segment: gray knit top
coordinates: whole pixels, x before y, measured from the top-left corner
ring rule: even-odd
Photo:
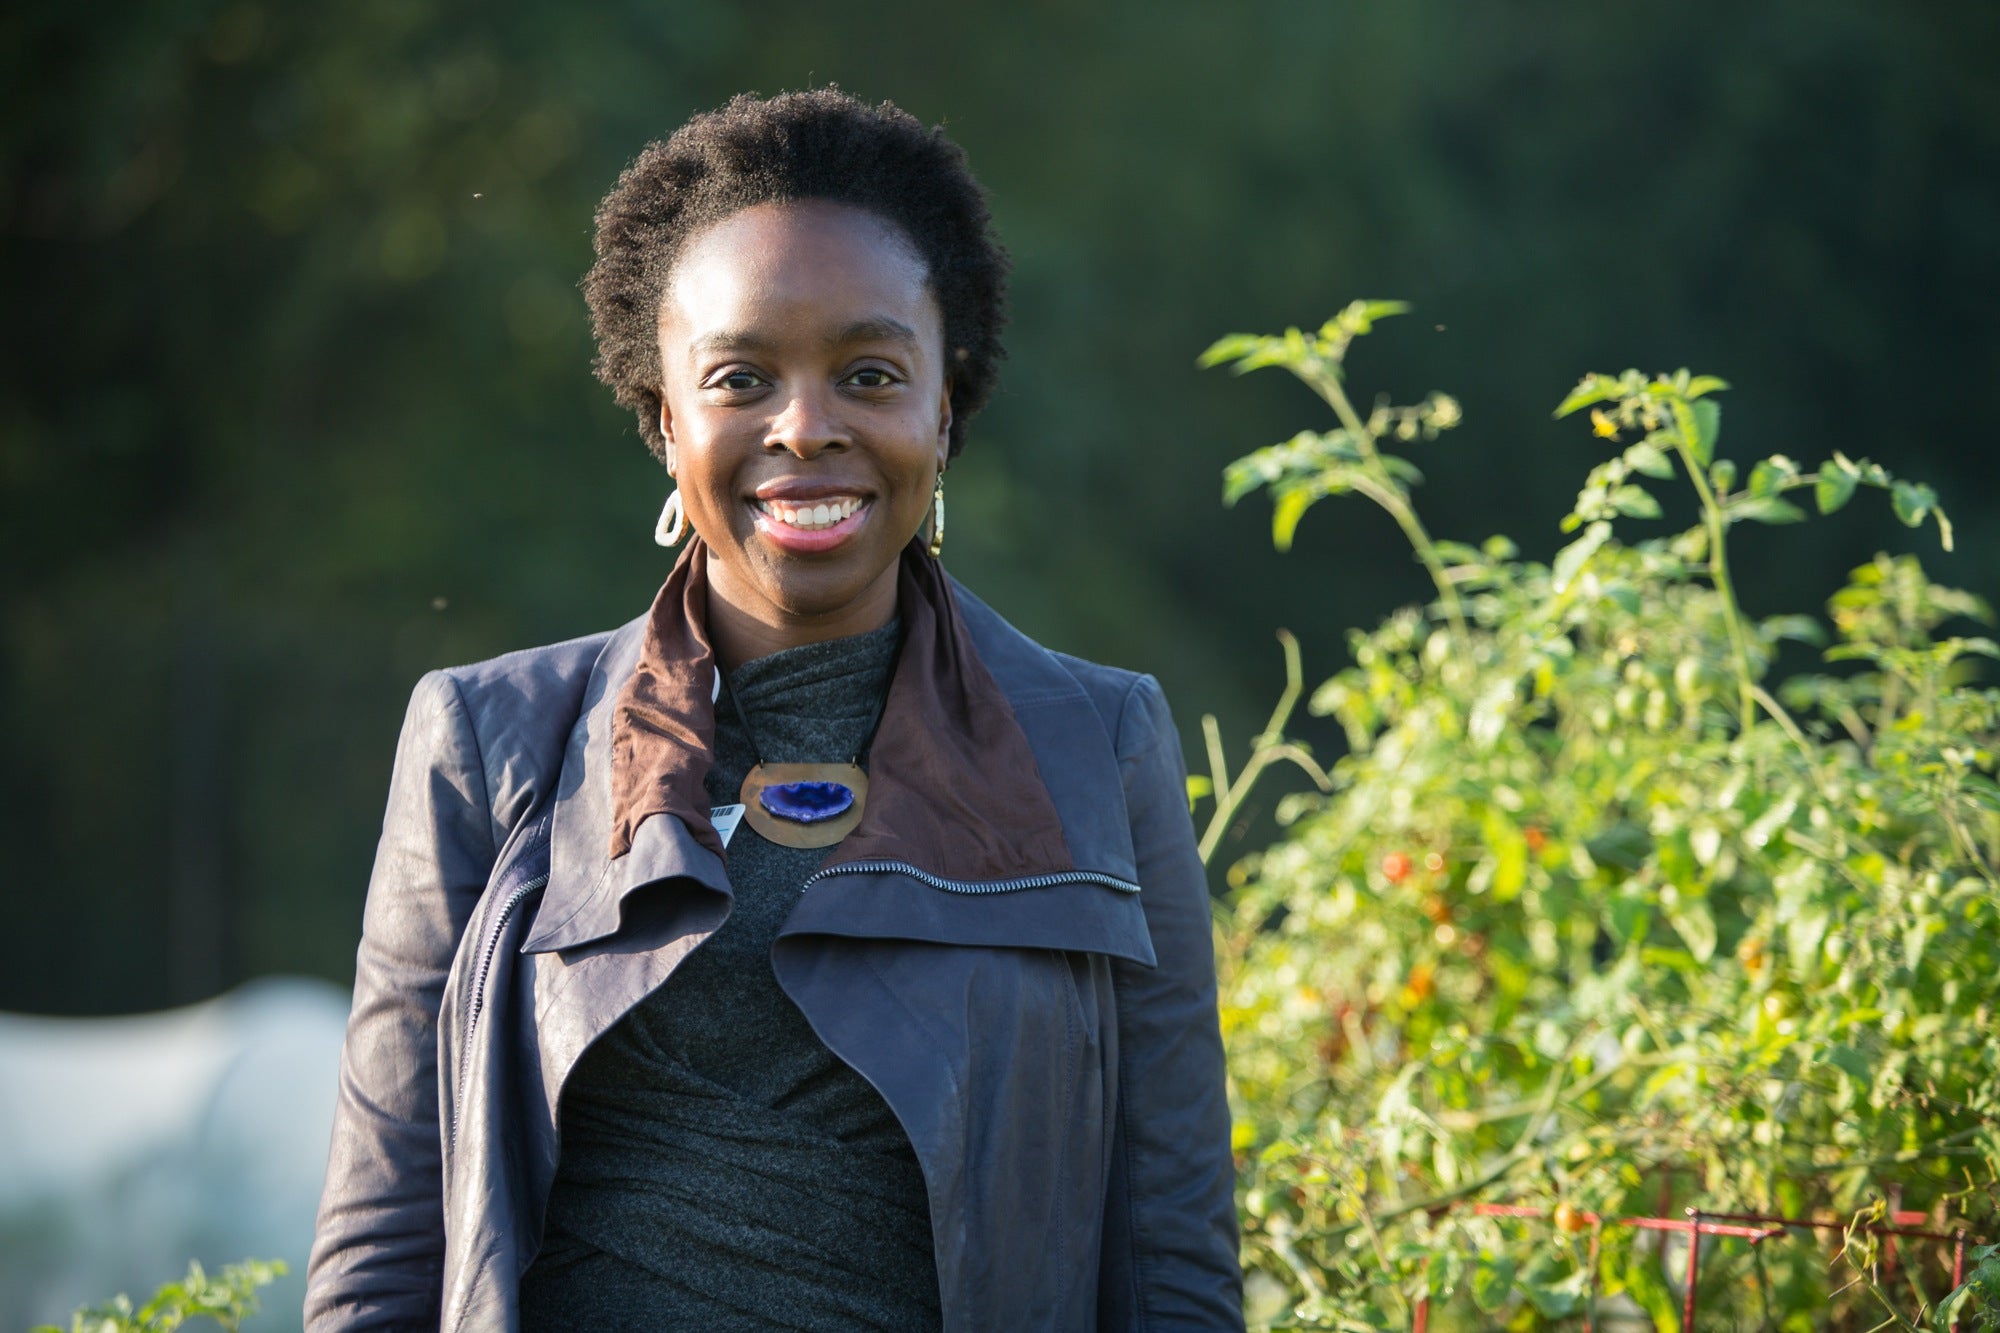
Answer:
[[[942,1321],[925,1184],[909,1141],[881,1095],[827,1048],[776,982],[769,956],[776,933],[827,849],[789,849],[764,841],[745,821],[737,827],[725,853],[735,904],[726,923],[580,1059],[562,1095],[560,1154],[542,1248],[521,1281],[522,1329],[864,1330],[936,1333]],[[768,762],[841,762],[850,758],[868,735],[896,659],[899,622],[866,635],[790,649],[741,665],[729,679]],[[732,804],[754,759],[744,728],[725,695],[717,702],[715,762],[706,782],[712,804]]]

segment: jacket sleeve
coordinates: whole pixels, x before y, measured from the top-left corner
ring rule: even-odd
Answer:
[[[1154,969],[1118,960],[1113,969],[1119,1049],[1119,1105],[1100,1279],[1102,1329],[1153,1333],[1165,1330],[1240,1330],[1244,1327],[1223,1047],[1219,1030],[1210,903],[1187,806],[1184,760],[1166,700],[1151,676],[1139,678],[1126,699],[1118,730],[1118,748],[1145,916],[1157,959]]]
[[[437,1327],[443,1254],[442,1161],[437,1085],[437,1027],[440,999],[459,939],[491,872],[495,845],[481,757],[467,708],[452,677],[435,671],[418,682],[397,748],[388,806],[365,906],[353,1005],[342,1053],[332,1141],[309,1266],[305,1316],[308,1330]]]

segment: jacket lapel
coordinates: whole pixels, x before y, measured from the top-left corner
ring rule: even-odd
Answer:
[[[618,699],[637,664],[646,623],[644,616],[616,631],[600,656],[585,696],[583,711],[569,739],[554,810],[549,881],[523,951],[539,953],[573,949],[611,935],[620,928],[623,902],[635,889],[666,879],[685,876],[726,903],[730,890],[722,859],[697,839],[682,820],[668,817],[649,819],[638,825],[626,854],[613,858],[610,837],[614,817],[612,736]]]
[[[721,858],[698,840],[681,819],[662,814],[639,825],[624,855],[611,856],[613,796],[612,740],[617,702],[638,661],[647,619],[643,617],[615,632],[599,659],[567,747],[553,812],[549,879],[521,951],[537,956],[533,974],[534,1026],[548,1114],[553,1125],[562,1087],[583,1052],[629,1009],[667,979],[682,959],[721,925],[729,913],[730,889]],[[675,890],[637,891],[662,881],[674,881]]]
[[[1123,801],[1107,799],[1107,793],[1123,792],[1123,782],[1115,747],[1094,704],[1071,674],[1050,651],[1027,637],[954,581],[961,615],[978,654],[1006,698],[1036,760],[1042,782],[1048,792],[1076,867],[1129,882],[1136,880],[1136,860]]]

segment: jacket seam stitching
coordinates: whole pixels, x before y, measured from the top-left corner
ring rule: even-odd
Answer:
[[[462,718],[479,781],[486,816],[484,824],[488,845],[488,861],[497,863],[498,849],[494,826],[495,822],[491,789],[477,727],[459,681],[452,673],[443,673],[452,693],[447,708],[455,706]]]
[[[1160,746],[1165,738],[1163,729],[1152,728],[1145,742],[1127,752],[1125,747],[1127,726],[1143,718],[1134,718],[1134,702],[1151,686],[1154,691],[1158,690],[1157,682],[1151,675],[1141,675],[1135,678],[1120,703],[1119,715],[1113,733],[1115,738],[1114,747],[1121,765],[1133,763]]]
[[[1054,956],[1060,967],[1068,1001],[1063,1007],[1065,1031],[1065,1058],[1061,1067],[1063,1099],[1061,1107],[1063,1119],[1069,1122],[1076,1102],[1076,1070],[1079,1038],[1082,1021],[1080,992],[1068,950],[1054,950]],[[1070,1135],[1060,1135],[1056,1167],[1055,1220],[1054,1235],[1059,1253],[1067,1252],[1070,1185]],[[1058,1291],[1053,1303],[1060,1307],[1064,1297]]]
[[[1121,1038],[1119,1056],[1119,1117],[1121,1153],[1126,1179],[1125,1208],[1132,1249],[1132,1298],[1136,1315],[1135,1328],[1141,1333],[1153,1323],[1149,1299],[1150,1275],[1153,1265],[1149,1238],[1141,1226],[1139,1202],[1140,1181],[1136,1169],[1136,1147],[1131,1130],[1127,1045]],[[1155,691],[1159,688],[1151,675],[1136,674],[1120,701],[1116,725],[1113,729],[1114,746],[1129,807],[1130,785],[1138,760],[1160,743],[1159,729],[1155,729],[1151,744],[1127,752],[1128,728],[1144,715],[1133,706],[1150,684]],[[1113,992],[1121,1024],[1126,1006],[1118,967],[1112,967]]]
[[[1119,1089],[1118,1110],[1120,1153],[1125,1175],[1125,1206],[1127,1230],[1131,1238],[1132,1258],[1131,1275],[1132,1299],[1138,1317],[1134,1327],[1142,1331],[1152,1325],[1146,1277],[1151,1266],[1147,1245],[1143,1244],[1137,1201],[1138,1185],[1135,1168],[1135,1152],[1130,1121],[1130,1100],[1127,1089],[1125,1044],[1121,1039],[1119,1058]],[[1112,970],[1113,995],[1121,1016],[1125,1007],[1122,995],[1124,989],[1115,966]]]

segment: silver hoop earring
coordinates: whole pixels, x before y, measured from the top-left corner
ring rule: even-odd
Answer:
[[[687,526],[682,498],[676,487],[669,495],[655,528],[654,539],[661,547],[672,547],[678,544],[685,535]]]
[[[945,508],[941,469],[935,480],[933,499],[932,529],[927,550],[933,558],[940,558],[944,542],[945,520]]]

